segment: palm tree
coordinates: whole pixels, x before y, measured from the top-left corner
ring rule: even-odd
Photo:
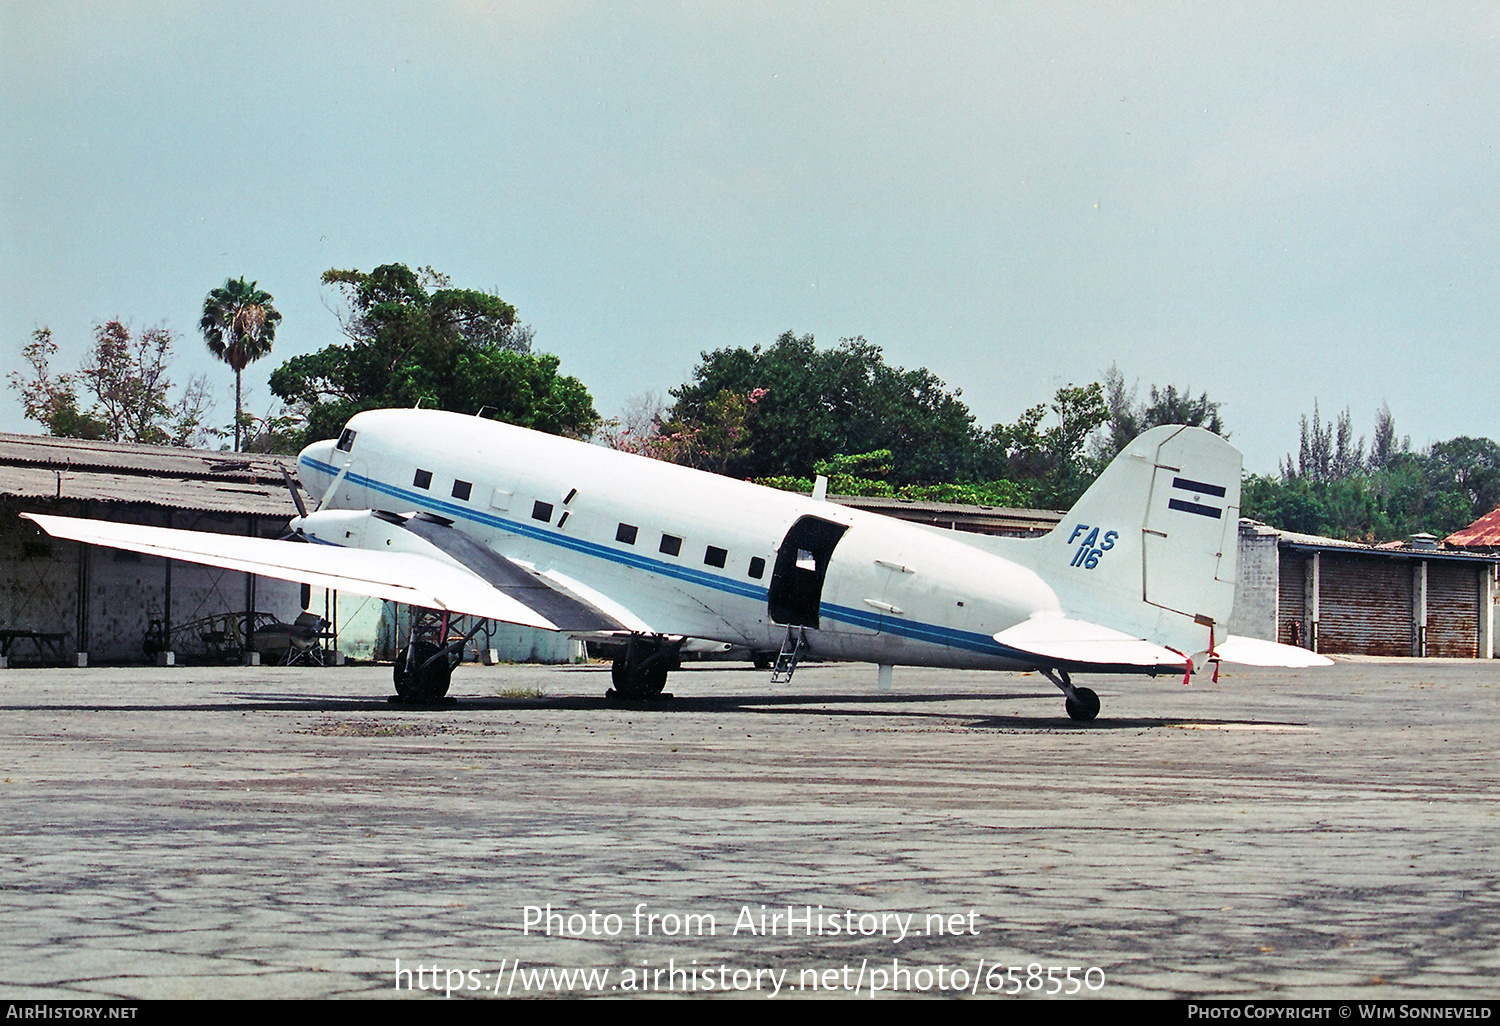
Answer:
[[[226,280],[224,286],[212,290],[206,297],[200,327],[210,351],[233,368],[236,376],[234,451],[241,449],[241,374],[247,364],[266,355],[271,351],[276,326],[283,316],[271,306],[272,296],[258,289],[255,281],[247,284],[243,276],[237,280]]]

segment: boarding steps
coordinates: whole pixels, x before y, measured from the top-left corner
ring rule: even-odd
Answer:
[[[771,683],[782,684],[790,682],[798,662],[806,649],[805,633],[802,628],[788,627],[787,634],[772,670]]]

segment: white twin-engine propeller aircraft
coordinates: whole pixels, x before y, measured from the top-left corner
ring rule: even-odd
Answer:
[[[380,410],[355,415],[338,440],[312,444],[299,455],[299,475],[319,506],[293,519],[290,539],[280,541],[26,514],[54,536],[376,596],[438,611],[441,627],[405,648],[394,669],[398,694],[414,702],[442,698],[464,642],[451,639],[447,616],[463,614],[623,643],[613,668],[614,693],[624,698],[658,695],[686,639],[703,639],[778,654],[772,680],[785,682],[803,656],[877,663],[884,683],[893,665],[1040,671],[1064,692],[1069,716],[1090,721],[1100,709],[1097,694],[1071,682],[1073,672],[1190,674],[1218,661],[1307,667],[1330,662],[1303,649],[1226,635],[1235,585],[1241,457],[1227,442],[1206,430],[1173,426],[1151,429],[1130,443],[1050,535],[1035,539],[1000,538],[928,528],[670,464],[466,415],[424,410]]]

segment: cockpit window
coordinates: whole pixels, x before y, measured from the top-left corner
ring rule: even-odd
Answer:
[[[351,429],[345,427],[336,445],[336,449],[343,451],[351,451],[357,432]]]

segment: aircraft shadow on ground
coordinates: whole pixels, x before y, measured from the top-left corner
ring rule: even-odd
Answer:
[[[1110,730],[1176,727],[1219,728],[1254,728],[1299,727],[1303,724],[1196,717],[1113,717],[1105,713],[1092,722],[1074,722],[1062,712],[1060,699],[1037,692],[975,694],[971,692],[911,694],[869,693],[662,696],[649,700],[621,700],[598,696],[518,697],[458,695],[441,703],[418,705],[391,702],[386,696],[240,692],[205,695],[202,701],[166,703],[0,704],[0,711],[184,713],[190,712],[401,713],[433,718],[484,711],[626,711],[643,715],[746,714],[781,717],[830,716],[848,720],[891,719],[896,723],[937,722],[978,730]],[[986,715],[931,708],[944,703],[1034,703],[1042,701],[1058,704],[1057,712],[1041,715],[1006,714]]]

